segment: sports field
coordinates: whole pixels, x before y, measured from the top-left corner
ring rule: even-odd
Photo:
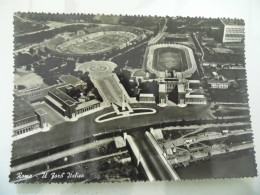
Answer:
[[[103,52],[108,51],[114,48],[121,47],[125,47],[125,46],[128,42],[133,40],[136,39],[136,35],[132,33],[128,32],[120,31],[109,31],[105,32],[99,32],[85,35],[81,36],[76,36],[71,38],[66,41],[59,42],[53,47],[52,43],[56,42],[54,38],[51,42],[52,48],[61,53],[80,54],[87,54]],[[61,34],[58,36],[62,36]]]
[[[167,43],[162,43],[160,44],[155,44],[148,47],[145,54],[144,65],[149,72],[156,75],[158,77],[163,77],[167,76],[165,73],[166,69],[169,73],[170,72],[174,70],[177,73],[183,72],[181,73],[182,77],[185,78],[190,78],[197,68],[196,62],[193,53],[192,49],[184,45]],[[172,76],[176,77],[181,74],[179,74],[175,74]]]
[[[171,71],[176,70],[174,71],[180,72],[187,69],[187,62],[185,56],[185,52],[179,49],[175,48],[169,48],[161,48],[157,49],[154,51],[153,68],[156,70],[160,71],[164,71],[166,70]]]

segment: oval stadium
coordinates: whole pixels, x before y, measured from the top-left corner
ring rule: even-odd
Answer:
[[[97,27],[84,30],[80,30],[76,32],[67,32],[61,33],[56,36],[50,40],[45,44],[46,48],[51,52],[55,54],[74,56],[93,55],[97,54],[104,53],[111,51],[114,49],[122,49],[128,46],[145,38],[145,35],[143,31],[139,29],[121,26],[101,26]]]
[[[182,74],[181,78],[189,78],[195,72],[197,68],[195,59],[193,53],[192,49],[186,46],[178,44],[169,44],[161,43],[163,44],[158,44],[152,45],[147,48],[145,61],[144,61],[146,69],[151,73],[156,75],[158,77],[165,77],[166,72],[173,72],[175,76],[173,77],[178,77],[180,76],[176,76]]]

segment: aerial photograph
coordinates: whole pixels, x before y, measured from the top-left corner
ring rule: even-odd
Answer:
[[[81,14],[36,13],[16,12],[13,16],[14,97],[13,108],[12,151],[9,180],[12,183],[85,183],[153,181],[168,181],[197,179],[253,177],[257,175],[253,137],[248,100],[245,55],[245,20],[233,18],[207,18],[199,17]]]

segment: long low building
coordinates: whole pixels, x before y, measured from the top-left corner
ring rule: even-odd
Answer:
[[[142,103],[155,103],[156,102],[154,94],[140,93],[139,96],[139,102]]]
[[[215,89],[227,89],[229,88],[229,84],[228,81],[218,80],[209,80],[208,83],[210,88]]]
[[[204,95],[200,94],[186,94],[185,97],[185,104],[197,104],[195,105],[201,104],[205,104],[207,103],[206,98]]]
[[[42,110],[36,110],[27,102],[21,98],[15,95],[14,96],[14,101],[13,128],[13,137],[15,137],[23,134],[28,133],[32,134],[38,129],[44,128],[47,124],[46,121],[46,113]]]

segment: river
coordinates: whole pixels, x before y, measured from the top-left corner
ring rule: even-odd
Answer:
[[[239,177],[245,177],[256,176],[257,174],[255,159],[254,151],[251,149],[247,150],[216,156],[208,160],[195,163],[188,165],[190,166],[175,168],[177,173],[181,179],[200,179],[217,178],[221,178],[226,177],[224,178]]]

